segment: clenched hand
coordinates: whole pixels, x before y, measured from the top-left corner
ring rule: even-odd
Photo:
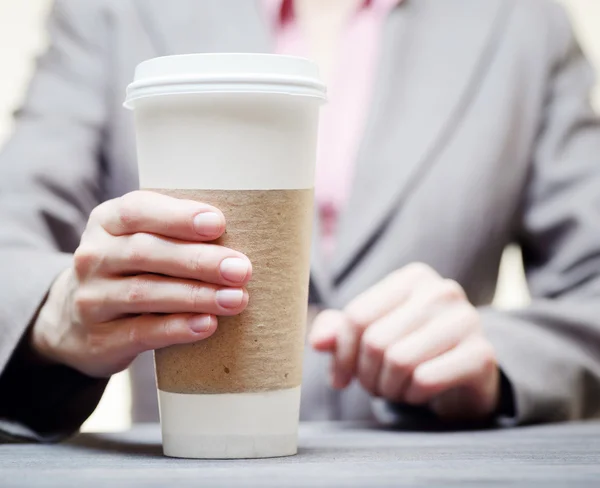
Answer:
[[[468,301],[463,290],[456,282],[444,279],[425,264],[413,264],[395,272],[354,300],[342,311],[325,311],[318,316],[313,325],[310,338],[313,347],[320,351],[329,352],[333,355],[331,379],[334,388],[346,388],[355,376],[368,392],[391,401],[417,405],[427,405],[440,416],[447,418],[484,417],[494,412],[499,400],[499,373],[493,347],[484,336],[478,312]]]
[[[107,377],[126,368],[137,355],[143,352],[176,344],[191,343],[205,339],[213,334],[217,326],[217,315],[226,316],[239,314],[246,308],[249,298],[245,286],[251,278],[252,265],[244,254],[210,243],[225,232],[225,218],[218,209],[205,204],[177,199],[155,193],[138,191],[100,205],[92,213],[78,249],[75,253],[73,267],[65,271],[55,282],[32,330],[32,344],[41,356],[51,361],[65,364],[93,377]]]

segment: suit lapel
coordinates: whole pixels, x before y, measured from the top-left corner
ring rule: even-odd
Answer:
[[[341,217],[338,235],[338,249],[331,267],[337,284],[342,282],[368,251],[388,222],[433,164],[439,151],[449,139],[468,105],[484,70],[492,55],[491,49],[496,43],[502,20],[510,2],[503,0],[474,1],[470,0],[406,0],[389,17],[385,28],[382,55],[370,117],[367,122],[365,137],[359,152],[353,188],[349,203]]]

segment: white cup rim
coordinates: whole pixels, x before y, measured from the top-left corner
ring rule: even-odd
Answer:
[[[128,86],[125,107],[130,109],[134,108],[134,101],[144,98],[169,95],[215,93],[268,93],[310,97],[324,102],[326,98],[326,87],[320,78],[318,67],[310,60],[301,57],[250,53],[210,53],[169,56],[151,59],[138,65],[134,81]]]

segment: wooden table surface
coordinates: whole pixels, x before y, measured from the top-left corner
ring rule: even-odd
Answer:
[[[127,432],[116,434],[83,434],[69,442],[59,445],[0,445],[0,487],[61,487],[75,486],[83,488],[128,486],[133,487],[322,487],[344,486],[349,487],[449,486],[574,487],[600,488],[600,422],[550,425],[501,430],[450,432],[413,432],[388,430],[363,424],[335,423],[305,424],[301,426],[299,454],[295,457],[263,460],[209,461],[170,459],[162,456],[159,427],[155,425],[141,425]]]

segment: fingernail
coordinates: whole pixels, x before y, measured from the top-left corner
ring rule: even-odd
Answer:
[[[217,303],[222,307],[232,309],[237,308],[242,305],[244,298],[244,294],[243,290],[239,289],[224,289],[217,291],[216,296]]]
[[[242,283],[246,278],[248,274],[249,270],[249,266],[247,261],[243,259],[239,258],[228,258],[223,260],[220,266],[220,271],[223,278],[233,283]]]
[[[203,333],[208,331],[213,325],[213,317],[209,315],[204,316],[200,316],[192,318],[189,325],[191,330],[196,333]]]
[[[222,231],[223,227],[223,220],[221,216],[213,212],[205,212],[197,215],[194,219],[194,226],[197,233],[204,236],[211,237],[216,236]]]

